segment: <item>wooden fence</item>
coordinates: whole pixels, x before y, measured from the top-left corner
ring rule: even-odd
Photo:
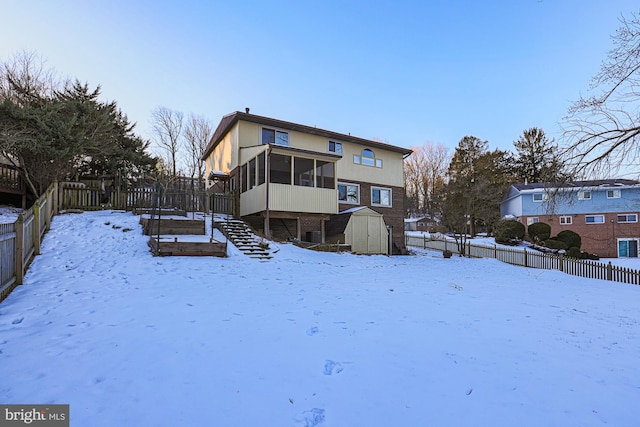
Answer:
[[[464,246],[464,256],[479,258],[494,258],[509,264],[532,268],[559,270],[567,274],[588,278],[613,281],[631,284],[640,285],[640,271],[612,265],[611,262],[605,263],[589,260],[576,259],[559,255],[543,253],[533,250],[500,247],[496,245],[485,245],[468,242]],[[460,253],[456,243],[445,239],[437,239],[424,236],[413,236],[405,235],[406,247],[414,247],[439,251],[447,250],[456,254]]]
[[[143,187],[112,191],[108,193],[99,188],[88,188],[68,183],[61,183],[59,199],[60,203],[60,209],[98,210],[105,209],[132,210],[142,208],[151,208],[155,207],[177,209],[189,212],[201,212],[208,213],[211,209],[211,196],[204,191],[192,190],[179,191],[167,190],[162,190],[160,199],[156,196],[159,190],[154,187]],[[222,204],[217,207],[222,210]],[[228,201],[225,206],[229,205]]]
[[[0,302],[17,286],[22,284],[27,269],[34,256],[40,254],[40,246],[43,236],[50,228],[51,220],[58,210],[58,188],[55,182],[47,190],[34,204],[31,208],[23,211],[15,223],[0,224]]]

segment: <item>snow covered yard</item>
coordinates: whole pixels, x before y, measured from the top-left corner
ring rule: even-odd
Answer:
[[[56,216],[25,281],[0,306],[0,403],[70,403],[72,426],[142,425],[147,426],[448,426],[452,425],[495,426],[637,425],[640,418],[640,287],[571,277],[555,271],[527,270],[493,260],[442,258],[440,254],[427,252],[405,257],[365,256],[311,252],[284,244],[268,263],[249,259],[231,248],[230,258],[152,258],[136,216],[129,213],[98,212]]]

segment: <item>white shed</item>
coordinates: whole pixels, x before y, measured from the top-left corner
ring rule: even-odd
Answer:
[[[328,241],[340,241],[350,245],[352,252],[364,254],[388,254],[388,231],[384,220],[383,215],[365,206],[361,206],[340,212],[339,214],[333,216],[327,224]]]

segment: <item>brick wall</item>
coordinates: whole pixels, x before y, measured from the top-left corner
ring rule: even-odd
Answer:
[[[339,203],[338,211],[343,211],[358,206],[366,206],[383,215],[386,226],[393,226],[393,241],[399,248],[405,248],[404,229],[404,188],[382,185],[373,184],[365,182],[351,181],[346,182],[360,185],[360,201],[359,205]],[[392,195],[391,207],[372,206],[371,201],[371,186],[391,189]]]
[[[617,251],[617,238],[640,238],[640,223],[619,223],[617,220],[617,213],[605,213],[600,215],[604,215],[604,223],[594,224],[586,224],[584,214],[570,215],[572,219],[572,224],[560,224],[560,215],[544,215],[538,216],[540,222],[548,223],[551,227],[551,235],[555,236],[560,232],[564,230],[570,230],[575,232],[580,235],[582,243],[581,249],[587,252],[594,253],[601,257],[608,258],[613,258],[618,256]],[[528,217],[523,217],[522,221],[526,226]]]

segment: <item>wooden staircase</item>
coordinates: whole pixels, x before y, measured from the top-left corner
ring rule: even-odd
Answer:
[[[267,260],[272,258],[268,243],[262,241],[245,222],[235,219],[227,219],[225,220],[216,220],[214,226],[220,230],[238,249],[246,255],[251,258],[262,260]]]

